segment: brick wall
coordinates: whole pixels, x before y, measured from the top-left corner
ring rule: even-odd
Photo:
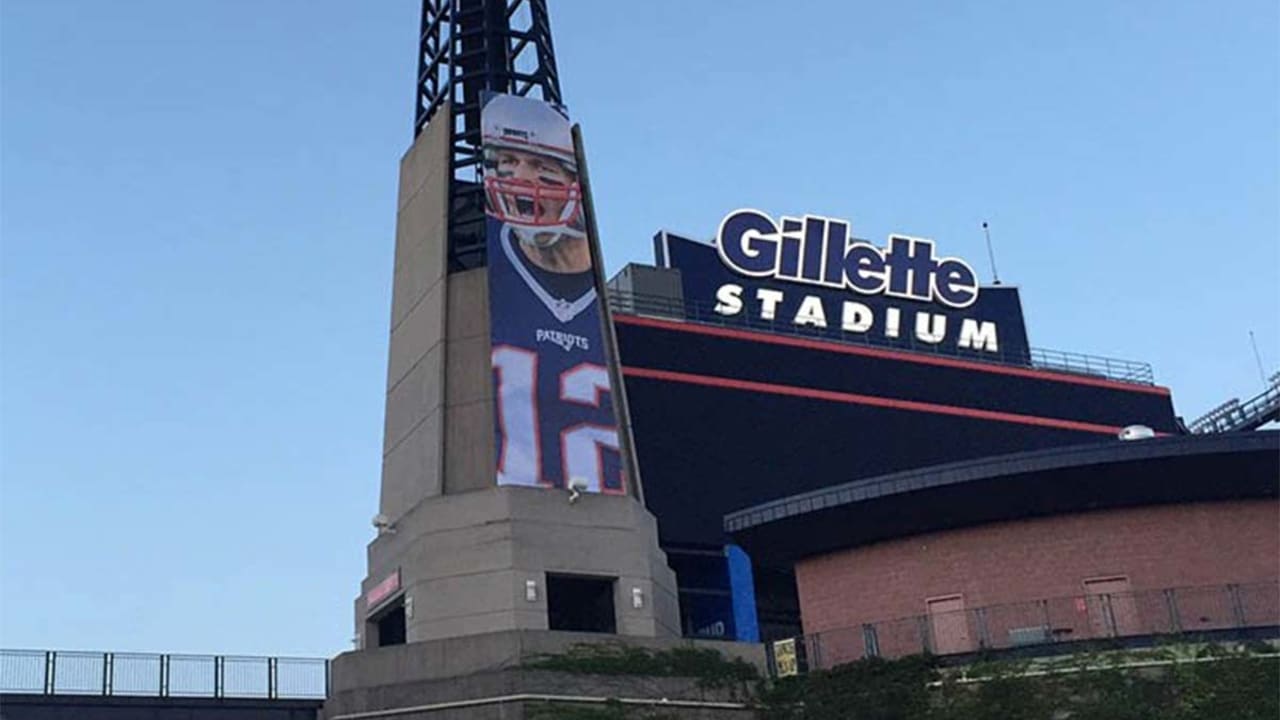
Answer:
[[[1083,595],[1085,578],[1126,577],[1131,591],[1232,583],[1276,582],[1280,577],[1280,502],[1270,499],[1121,509],[1006,522],[883,542],[804,560],[795,567],[805,633],[925,613],[927,599],[961,594],[965,608]]]

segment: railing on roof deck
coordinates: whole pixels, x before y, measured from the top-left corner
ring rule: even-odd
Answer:
[[[1270,376],[1268,387],[1259,394],[1242,403],[1238,398],[1234,398],[1220,405],[1189,424],[1191,432],[1201,434],[1205,433],[1230,432],[1255,429],[1266,423],[1280,418],[1280,373]]]
[[[321,658],[265,657],[141,653],[0,649],[0,692],[25,694],[289,699],[322,699],[327,696],[329,685],[329,660]]]
[[[946,351],[938,345],[918,341],[909,333],[904,337],[890,340],[865,333],[845,333],[836,337],[823,329],[796,325],[784,321],[766,320],[744,313],[728,316],[715,312],[713,304],[695,301],[681,301],[667,297],[639,294],[610,288],[609,297],[614,313],[646,316],[709,325],[750,329],[772,333],[827,340],[844,344],[874,347],[958,358],[963,360],[1054,371],[1144,385],[1154,385],[1154,374],[1149,363],[1033,347],[1026,353]]]

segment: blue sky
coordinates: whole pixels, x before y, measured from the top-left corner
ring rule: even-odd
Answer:
[[[398,158],[410,143],[417,0],[129,0],[6,0],[0,7],[0,241],[2,245],[0,500],[0,646],[328,656],[350,645],[352,607],[377,497]],[[564,97],[585,133],[608,268],[650,259],[649,238],[659,227],[708,238],[725,212],[739,206],[849,218],[857,235],[881,242],[892,231],[934,238],[942,251],[987,267],[979,222],[990,220],[1003,281],[1020,285],[1033,345],[1149,361],[1186,418],[1262,388],[1248,335],[1254,330],[1268,374],[1280,365],[1280,132],[1280,20],[1275,2],[770,2],[551,0]]]

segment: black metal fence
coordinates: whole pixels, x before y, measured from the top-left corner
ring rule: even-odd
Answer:
[[[263,657],[103,652],[0,649],[0,692],[29,694],[294,699],[319,699],[327,696],[329,680],[329,660],[318,658]]]
[[[612,310],[618,313],[650,316],[702,324],[762,330],[771,333],[823,339],[846,344],[904,350],[912,352],[961,358],[965,360],[1055,371],[1145,385],[1154,385],[1154,373],[1148,363],[1071,352],[1037,348],[1018,353],[1004,351],[992,353],[961,349],[947,349],[935,344],[917,341],[911,333],[892,340],[865,333],[845,333],[837,336],[824,329],[795,325],[784,320],[766,320],[744,313],[728,316],[715,312],[713,304],[651,295],[646,295],[611,289],[609,295]]]
[[[1237,398],[1225,402],[1189,424],[1189,429],[1194,433],[1207,433],[1230,432],[1254,429],[1280,416],[1280,372],[1268,378],[1268,388],[1243,403]]]
[[[1280,583],[1257,583],[1172,588],[1143,592],[1087,594],[934,613],[859,624],[775,642],[769,646],[772,670],[781,674],[828,668],[867,657],[895,658],[913,654],[958,655],[994,650],[1000,651],[1060,645],[1082,641],[1118,640],[1170,636],[1247,636],[1247,631],[1280,628]]]

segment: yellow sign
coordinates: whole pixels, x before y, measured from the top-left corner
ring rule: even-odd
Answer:
[[[776,640],[773,644],[774,663],[778,677],[784,677],[798,674],[798,668],[795,639]]]

